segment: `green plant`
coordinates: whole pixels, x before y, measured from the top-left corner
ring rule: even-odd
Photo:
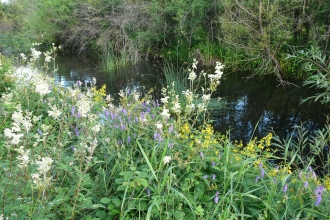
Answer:
[[[327,105],[330,100],[330,88],[329,84],[330,74],[330,64],[329,60],[326,55],[322,53],[319,47],[313,47],[312,45],[311,49],[305,51],[303,50],[299,51],[296,55],[290,55],[286,58],[293,59],[299,63],[304,71],[308,73],[309,77],[304,81],[303,85],[321,90],[323,91],[315,95],[302,100],[302,102],[313,101],[319,101],[323,104]]]

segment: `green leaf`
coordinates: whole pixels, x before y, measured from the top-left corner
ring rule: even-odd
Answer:
[[[110,203],[111,201],[111,199],[106,197],[102,197],[104,198],[101,198],[100,202],[106,204]]]

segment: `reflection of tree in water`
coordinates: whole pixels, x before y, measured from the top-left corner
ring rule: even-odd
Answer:
[[[267,79],[265,78],[260,81],[255,79],[247,82],[236,76],[227,76],[226,80],[222,82],[219,94],[223,99],[225,103],[225,108],[221,109],[213,110],[212,114],[215,129],[223,134],[230,130],[230,136],[232,140],[242,140],[246,142],[255,137],[261,138],[272,130],[282,138],[285,138],[293,132],[293,126],[298,126],[302,124],[307,129],[310,134],[317,129],[322,127],[325,122],[325,118],[324,114],[328,114],[329,110],[317,103],[300,105],[300,100],[313,94],[314,91],[308,90],[306,88],[286,87],[288,88],[277,87],[276,82],[273,78]]]

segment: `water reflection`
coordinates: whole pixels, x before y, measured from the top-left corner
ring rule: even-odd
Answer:
[[[301,99],[312,95],[316,92],[303,88],[278,86],[273,78],[254,79],[247,81],[237,74],[227,75],[227,77],[221,84],[220,90],[218,94],[225,100],[226,108],[214,110],[212,113],[215,129],[223,133],[229,132],[231,139],[242,140],[246,142],[254,137],[264,137],[268,132],[273,131],[282,138],[288,137],[294,129],[293,126],[298,126],[302,125],[309,130],[310,134],[318,128],[322,128],[325,123],[325,114],[329,114],[329,109],[318,103],[314,103],[310,105],[306,104],[300,104]]]
[[[284,88],[278,85],[274,78],[268,77],[261,79],[246,80],[240,75],[236,73],[234,74],[228,74],[221,82],[219,90],[215,96],[222,97],[222,102],[218,108],[214,108],[211,115],[214,121],[214,126],[216,130],[224,134],[228,132],[232,140],[241,140],[246,142],[253,137],[264,137],[269,131],[273,131],[278,135],[283,138],[287,137],[293,130],[293,126],[301,125],[303,123],[305,127],[309,129],[310,135],[316,128],[322,128],[325,123],[325,114],[329,114],[329,110],[318,103],[314,103],[310,105],[304,104],[300,105],[300,99],[313,95],[315,91],[299,88],[293,86]],[[138,65],[126,67],[116,72],[110,73],[103,73],[97,69],[95,63],[90,63],[87,59],[83,59],[74,57],[57,57],[58,70],[55,75],[56,82],[64,86],[69,86],[79,80],[90,82],[94,76],[97,80],[98,87],[106,83],[108,92],[115,96],[120,90],[128,85],[137,88],[147,91],[151,88],[160,88],[159,80],[160,70],[159,66],[151,62],[142,62]],[[116,74],[116,80],[110,80],[109,74]]]

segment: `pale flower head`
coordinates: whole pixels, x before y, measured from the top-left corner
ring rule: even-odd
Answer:
[[[160,101],[164,104],[168,103],[169,96],[165,96],[165,97],[160,99]]]
[[[162,112],[161,115],[163,118],[164,119],[166,120],[167,119],[170,117],[169,110],[164,107]]]
[[[54,118],[55,119],[56,119],[60,116],[62,112],[60,110],[59,111],[55,105],[52,105],[50,106],[52,110],[48,111],[48,114],[49,116]]]
[[[163,126],[162,123],[158,121],[155,125],[158,130],[162,130]]]
[[[188,79],[192,81],[194,81],[197,77],[196,72],[195,74],[194,70],[191,70],[189,74],[189,75]]]
[[[211,94],[206,95],[205,93],[202,97],[203,102],[204,101],[206,101],[210,100]]]
[[[163,161],[164,165],[169,163],[171,161],[171,157],[169,156],[164,156],[164,157]]]
[[[51,167],[53,160],[49,157],[45,157],[44,159],[43,157],[41,161],[38,161],[34,162],[38,165],[38,170],[40,174],[44,174],[48,172],[51,168]]]

